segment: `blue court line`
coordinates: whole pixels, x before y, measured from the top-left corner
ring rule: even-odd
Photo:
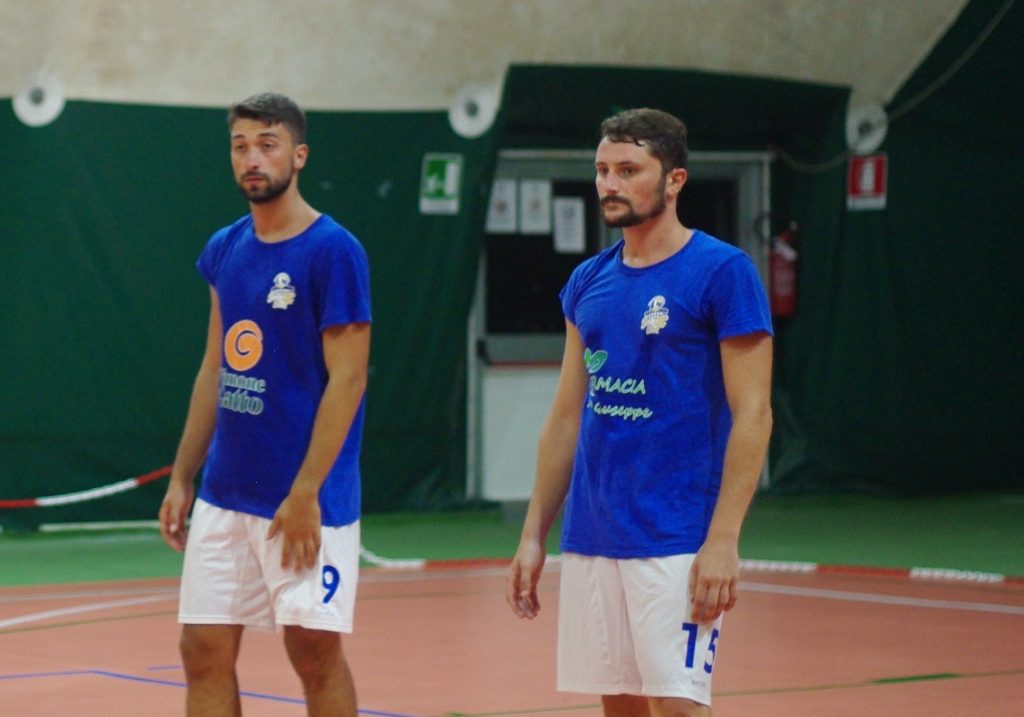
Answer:
[[[0,680],[31,679],[91,675],[142,683],[184,688],[187,684],[179,681],[163,680],[95,669],[86,670],[64,671],[0,675]],[[240,691],[240,696],[256,699],[294,704],[305,705],[305,700],[301,699],[248,691]],[[417,717],[413,715],[363,709],[358,709],[359,714],[368,715],[372,717]]]
[[[74,676],[92,674],[92,670],[76,670],[72,671],[63,671],[39,673],[27,673],[4,675],[0,675],[0,680],[4,680],[27,679],[45,677],[51,677]]]

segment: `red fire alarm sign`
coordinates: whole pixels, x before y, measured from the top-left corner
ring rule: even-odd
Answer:
[[[884,209],[886,205],[887,191],[887,156],[884,152],[870,155],[858,156],[851,156],[849,160],[847,180],[847,209],[854,210]]]

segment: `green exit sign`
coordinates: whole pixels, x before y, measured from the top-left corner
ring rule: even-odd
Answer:
[[[428,153],[423,156],[420,190],[420,211],[424,214],[457,214],[459,210],[459,197],[461,186],[463,159],[462,154]]]

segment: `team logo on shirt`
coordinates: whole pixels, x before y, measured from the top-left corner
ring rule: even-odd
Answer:
[[[669,312],[665,305],[666,301],[664,296],[657,295],[648,301],[648,310],[644,313],[640,327],[647,335],[658,334],[660,330],[665,328],[669,320]]]
[[[223,344],[224,359],[231,371],[222,367],[220,374],[220,384],[218,392],[219,403],[222,408],[239,413],[258,415],[264,411],[264,400],[259,396],[267,391],[267,382],[263,379],[244,374],[259,363],[263,354],[263,334],[258,324],[251,320],[245,319],[235,323],[225,332]]]
[[[251,369],[260,361],[263,351],[263,337],[261,329],[256,322],[249,320],[241,320],[232,325],[225,334],[223,343],[224,355],[227,363],[233,370],[241,372]]]
[[[291,284],[291,278],[286,272],[279,272],[273,279],[273,286],[267,296],[267,302],[275,309],[286,309],[295,301],[296,295],[295,288]]]
[[[594,374],[601,369],[607,359],[608,355],[607,351],[603,350],[592,351],[588,348],[584,349],[584,361],[589,374]]]

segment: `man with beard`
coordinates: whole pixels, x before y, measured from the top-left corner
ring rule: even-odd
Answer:
[[[722,629],[722,614],[736,603],[739,566],[738,539],[762,467],[771,427],[770,390],[772,330],[766,295],[751,259],[741,250],[681,223],[676,214],[677,198],[687,179],[686,127],[679,119],[655,109],[626,110],[604,122],[596,156],[596,186],[605,223],[623,229],[623,240],[579,265],[560,294],[566,325],[566,341],[557,391],[540,435],[535,482],[520,541],[507,578],[506,599],[517,616],[533,619],[540,608],[537,592],[548,532],[564,502],[559,602],[558,690],[601,694],[605,715],[710,715],[711,675]]]
[[[235,668],[244,627],[281,628],[287,654],[303,685],[309,716],[357,715],[355,689],[342,649],[341,633],[351,633],[358,572],[360,497],[359,463],[371,322],[367,256],[357,240],[331,218],[313,209],[298,192],[298,174],[308,159],[305,115],[295,103],[280,95],[262,93],[231,108],[228,118],[232,165],[237,182],[249,203],[250,213],[211,236],[196,265],[210,286],[211,303],[205,352],[192,391],[188,414],[159,518],[162,537],[174,549],[185,552],[179,614],[183,627],[180,644],[187,681],[187,715],[236,716],[242,712]],[[204,472],[188,532],[185,522],[194,497],[193,480],[205,460]]]

